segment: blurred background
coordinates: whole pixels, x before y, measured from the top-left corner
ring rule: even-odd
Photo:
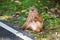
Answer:
[[[44,30],[42,32],[38,33],[34,33],[30,30],[27,31],[30,33],[32,33],[30,34],[36,38],[38,39],[36,40],[60,40],[60,0],[0,0],[0,20],[4,20],[10,23],[12,24],[10,25],[14,25],[16,27],[21,27],[25,22],[27,17],[28,11],[29,13],[29,8],[32,6],[34,6],[38,11],[40,13],[44,20]]]

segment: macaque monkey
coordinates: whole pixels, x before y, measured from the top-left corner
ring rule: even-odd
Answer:
[[[41,16],[35,8],[31,7],[30,6],[29,13],[27,19],[25,23],[22,27],[23,30],[25,30],[29,28],[34,32],[40,32],[42,30],[43,26],[43,20]]]

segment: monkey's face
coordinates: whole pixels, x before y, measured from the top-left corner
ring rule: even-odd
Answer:
[[[35,9],[37,8],[31,7],[30,6],[29,14],[32,18],[36,16],[38,13],[39,12]]]

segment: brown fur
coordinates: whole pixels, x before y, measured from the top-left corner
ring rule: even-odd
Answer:
[[[24,25],[23,26],[23,30],[25,30],[29,28],[32,29],[33,32],[37,32],[41,31],[41,30],[43,26],[43,20],[41,16],[35,8],[31,7],[30,8],[29,13],[26,21]]]

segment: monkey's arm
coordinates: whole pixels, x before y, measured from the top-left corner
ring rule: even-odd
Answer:
[[[23,30],[27,30],[25,29],[30,28],[28,26],[31,21],[32,20],[28,17],[26,21],[22,27]]]
[[[35,17],[36,19],[37,20],[41,22],[43,22],[43,19],[39,14]]]

